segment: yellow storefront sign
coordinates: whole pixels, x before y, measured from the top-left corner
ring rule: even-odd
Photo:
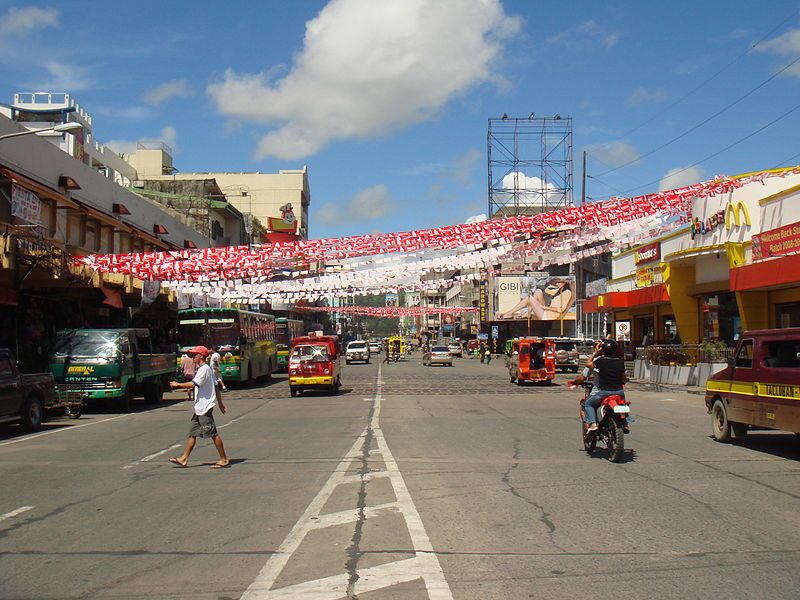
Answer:
[[[725,213],[725,226],[727,231],[730,231],[733,226],[739,227],[743,224],[747,226],[751,225],[750,215],[746,205],[741,201],[736,202],[731,202],[727,207]]]
[[[648,287],[662,282],[662,272],[660,267],[649,266],[647,267],[640,267],[636,269],[635,280],[635,287]]]

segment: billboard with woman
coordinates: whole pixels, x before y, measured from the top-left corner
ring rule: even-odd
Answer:
[[[529,274],[521,277],[511,276],[497,278],[495,287],[497,312],[495,314],[495,320],[537,320],[548,321],[576,319],[575,301],[576,297],[574,276],[557,276],[542,272]]]

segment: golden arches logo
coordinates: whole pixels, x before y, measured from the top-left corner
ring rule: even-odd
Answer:
[[[741,201],[728,204],[725,213],[725,226],[727,231],[730,231],[733,226],[738,227],[742,226],[742,224],[749,226],[751,225],[750,215],[746,205]]]

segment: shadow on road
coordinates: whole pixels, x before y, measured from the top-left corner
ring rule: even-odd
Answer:
[[[790,460],[800,460],[800,436],[792,433],[765,431],[749,432],[747,437],[743,439],[733,438],[732,445]],[[713,439],[713,435],[708,437]]]

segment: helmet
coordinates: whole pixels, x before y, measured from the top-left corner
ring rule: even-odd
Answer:
[[[615,357],[617,354],[619,349],[618,344],[615,340],[608,339],[603,341],[602,346],[602,354],[607,357]]]

